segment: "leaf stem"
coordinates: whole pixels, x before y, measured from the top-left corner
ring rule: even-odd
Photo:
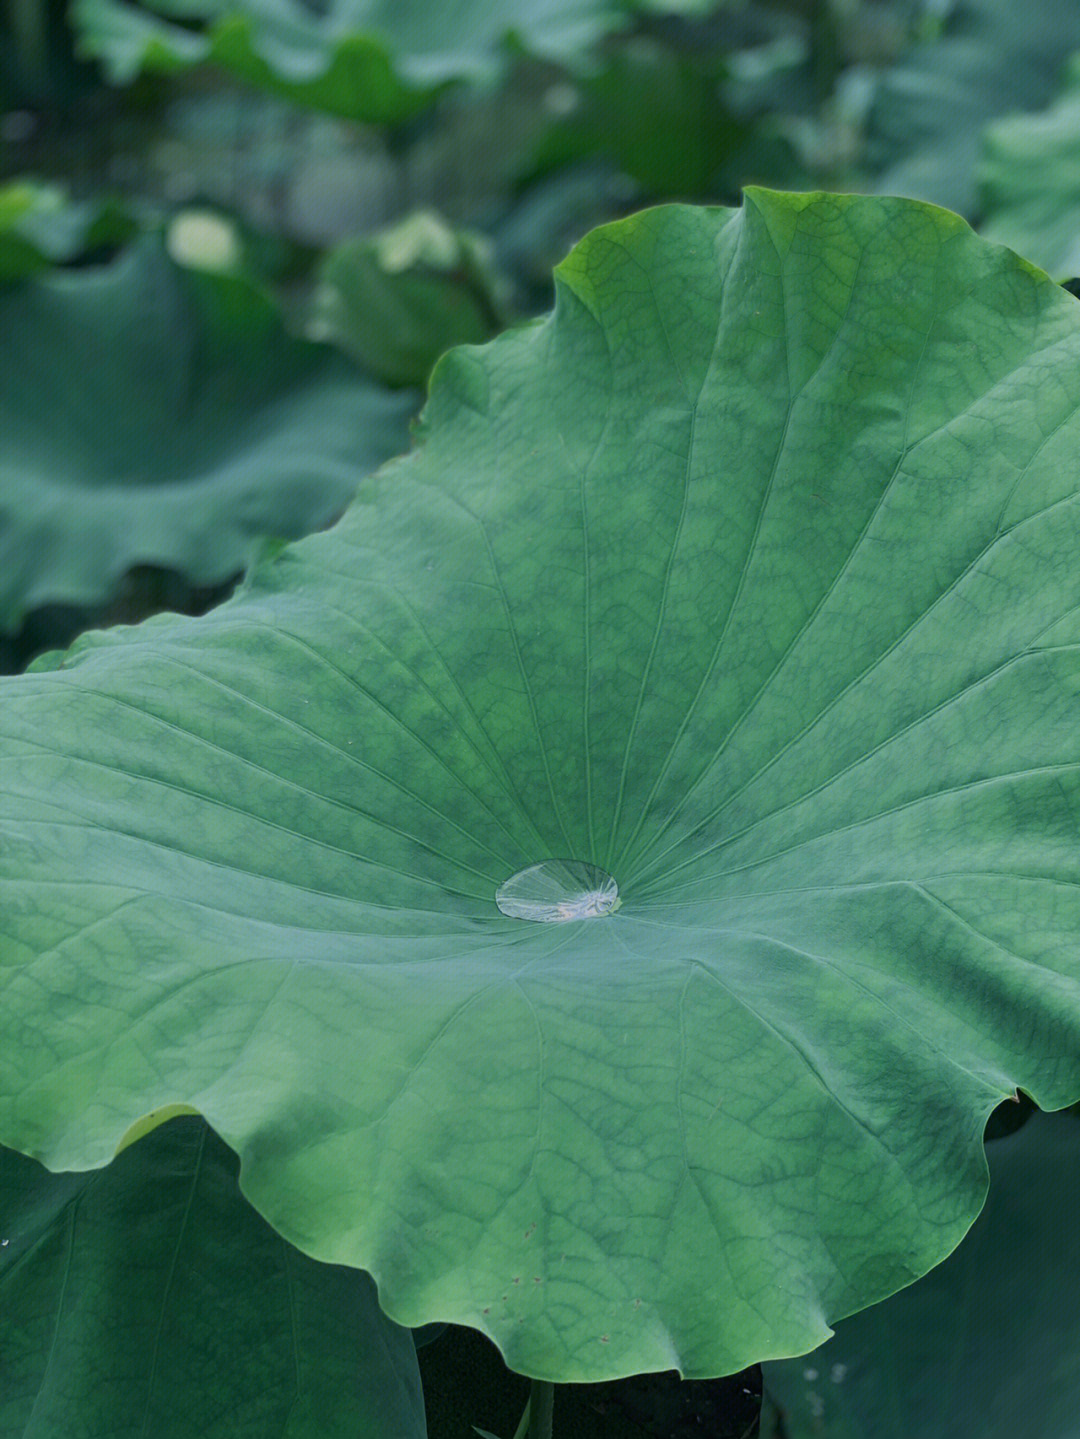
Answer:
[[[529,1425],[526,1439],[552,1439],[554,1383],[532,1379],[529,1407]]]

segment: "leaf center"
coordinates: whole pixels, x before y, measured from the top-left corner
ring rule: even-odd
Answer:
[[[601,917],[611,914],[621,905],[616,881],[598,866],[578,861],[550,859],[518,871],[500,886],[495,897],[499,910],[509,917],[539,922],[563,922]]]

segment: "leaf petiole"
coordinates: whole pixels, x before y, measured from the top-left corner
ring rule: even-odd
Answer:
[[[552,1439],[552,1428],[554,1383],[533,1379],[530,1396],[513,1439]],[[498,1439],[495,1435],[474,1425],[474,1432],[483,1439]]]

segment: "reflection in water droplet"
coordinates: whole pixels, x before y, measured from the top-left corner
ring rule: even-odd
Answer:
[[[548,860],[518,872],[500,886],[495,897],[499,911],[510,917],[539,922],[562,922],[606,916],[618,909],[621,903],[615,880],[597,866],[573,860]]]

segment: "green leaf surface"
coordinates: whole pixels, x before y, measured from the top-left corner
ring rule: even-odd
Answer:
[[[782,1409],[785,1439],[954,1439],[961,1434],[986,1439],[1074,1439],[1080,1407],[1080,1308],[1076,1301],[1076,1277],[1080,1263],[1080,1231],[1076,1223],[1076,1197],[1080,1184],[1080,1125],[1073,1113],[1034,1116],[1020,1132],[987,1147],[991,1181],[987,1205],[960,1248],[930,1274],[905,1291],[839,1324],[835,1336],[811,1355],[765,1365],[765,1385]]]
[[[984,130],[989,121],[1014,111],[1036,109],[1048,102],[1056,89],[1064,57],[1080,45],[1080,6],[1058,0],[1032,0],[1020,6],[1013,0],[959,0],[951,9],[944,36],[916,46],[902,61],[886,72],[871,116],[869,149],[883,167],[875,182],[878,191],[919,197],[970,215],[977,206],[977,174]]]
[[[400,121],[425,106],[439,89],[454,81],[487,82],[500,75],[515,45],[540,58],[580,68],[594,42],[627,22],[626,6],[618,0],[476,0],[453,6],[432,6],[420,0],[335,0],[316,8],[296,0],[162,0],[153,5],[134,5],[125,0],[75,0],[72,13],[84,53],[101,60],[114,83],[127,84],[144,68],[174,70],[211,62],[250,82],[328,112],[370,122]]]
[[[1040,113],[1010,116],[987,128],[981,175],[983,223],[980,228],[985,237],[1009,245],[1062,281],[1080,275],[1080,57],[1073,57],[1063,92],[1052,107]]]
[[[4,362],[0,370],[0,627],[14,629],[25,612],[48,601],[88,605],[106,597],[129,567],[149,563],[179,571],[194,584],[215,585],[243,568],[255,542],[265,536],[296,538],[338,517],[365,473],[405,446],[415,396],[392,394],[366,379],[332,350],[288,337],[273,306],[239,277],[187,272],[166,259],[157,241],[150,238],[109,266],[36,278],[0,293]]]
[[[147,1433],[165,1439],[424,1439],[424,1400],[411,1335],[381,1314],[369,1275],[312,1261],[281,1239],[245,1202],[237,1186],[237,1159],[201,1120],[188,1118],[164,1125],[98,1172],[54,1174],[12,1150],[0,1150],[0,1363],[0,1432],[8,1439],[54,1439],[63,1434],[95,1439]]]
[[[400,1323],[461,1322],[494,1336],[512,1368],[543,1378],[588,1381],[669,1368],[700,1378],[817,1347],[833,1321],[907,1285],[957,1246],[985,1197],[985,1116],[1019,1084],[1046,1110],[1080,1095],[1080,852],[1075,844],[1080,532],[1080,321],[1074,301],[1039,272],[944,212],[906,200],[752,192],[741,211],[657,208],[591,233],[559,268],[553,316],[438,363],[415,453],[365,481],[344,520],[259,568],[245,593],[197,621],[167,617],[83,640],[53,668],[6,681],[0,694],[0,815],[5,892],[0,1011],[0,1139],[59,1168],[104,1164],[131,1121],[162,1104],[189,1103],[242,1155],[246,1196],[306,1253],[372,1271],[386,1312]],[[503,915],[494,895],[513,874],[552,859],[599,867],[618,883],[620,908],[574,922],[534,922]]]

